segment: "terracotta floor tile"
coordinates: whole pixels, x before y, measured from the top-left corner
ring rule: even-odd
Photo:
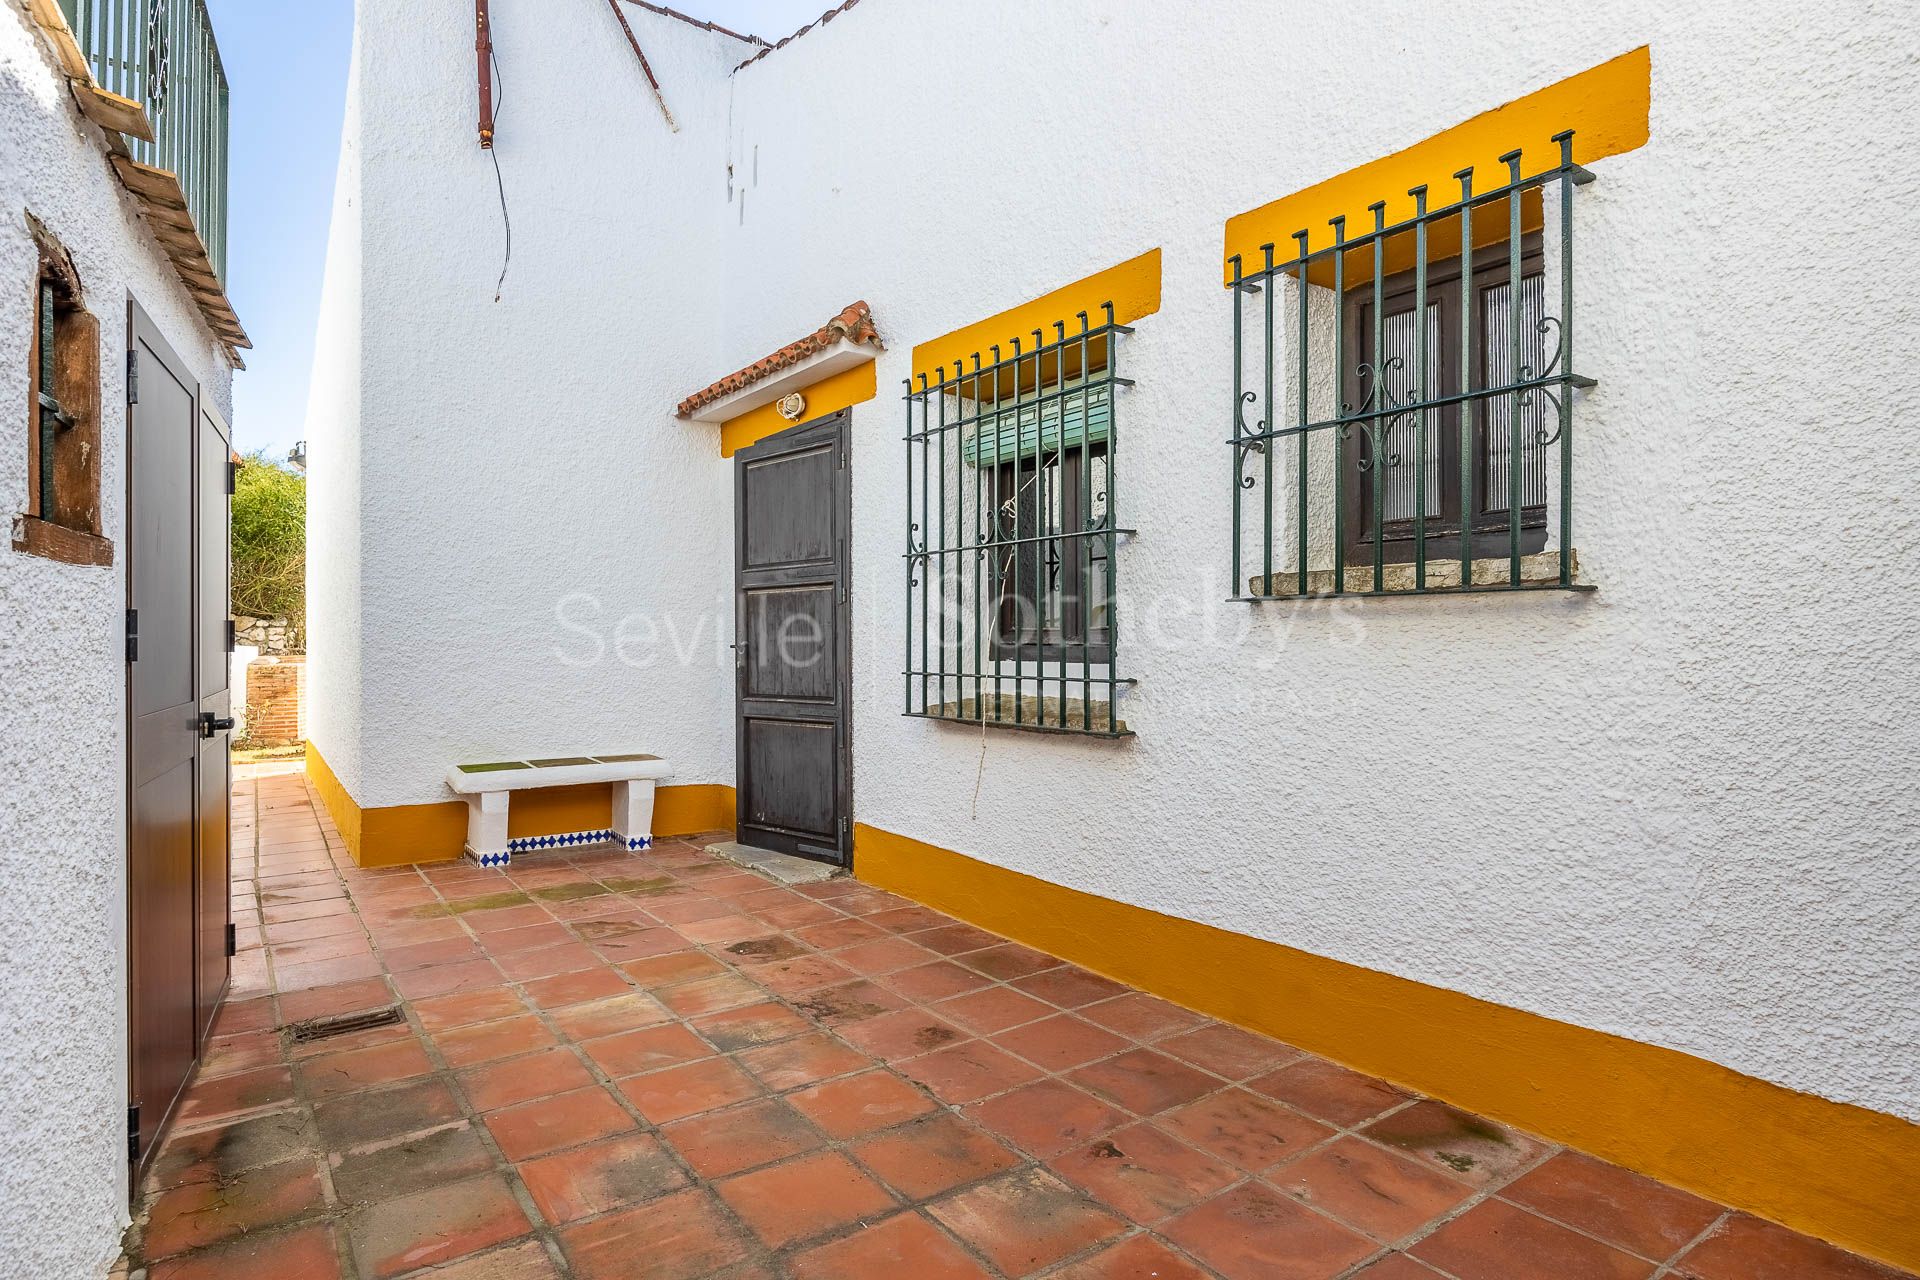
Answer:
[[[719,945],[767,935],[778,932],[778,927],[744,913],[735,912],[724,915],[675,924],[675,931],[696,942],[709,945]]]
[[[606,1090],[597,1086],[530,1102],[486,1114],[482,1119],[507,1158],[516,1162],[617,1134],[634,1127],[634,1121]]]
[[[1406,1101],[1409,1095],[1384,1082],[1315,1057],[1304,1058],[1250,1081],[1246,1087],[1286,1103],[1303,1112],[1341,1127],[1354,1127]]]
[[[1005,981],[1032,976],[1061,966],[1062,962],[1057,958],[1016,943],[1003,943],[999,945],[963,954],[959,960],[962,965],[1000,981]]]
[[[477,934],[484,935],[553,922],[553,917],[538,905],[529,904],[502,909],[464,912],[460,919]]]
[[[484,958],[484,954],[472,940],[464,936],[399,946],[386,946],[381,949],[380,958],[394,973]]]
[[[611,963],[622,966],[646,960],[686,953],[693,943],[674,930],[665,927],[657,927],[602,939],[594,944],[595,950]]]
[[[742,1050],[737,1056],[739,1061],[771,1090],[788,1090],[846,1074],[870,1065],[870,1058],[824,1033],[815,1033],[776,1043]]]
[[[215,1019],[214,1035],[225,1036],[251,1032],[269,1031],[277,1026],[277,1017],[271,999],[260,999],[242,1002],[238,1001],[224,1005]]]
[[[1486,1200],[1408,1249],[1414,1256],[1463,1280],[1644,1280],[1652,1274],[1654,1265],[1498,1200]],[[1742,1273],[1739,1280],[1751,1280],[1750,1273]]]
[[[1229,1280],[1330,1280],[1374,1252],[1378,1245],[1257,1183],[1247,1183],[1183,1213],[1162,1226],[1162,1234]]]
[[[992,984],[992,979],[947,960],[943,959],[874,977],[879,984],[913,1001],[935,1001],[980,990]]]
[[[1395,1242],[1463,1204],[1473,1193],[1471,1188],[1428,1167],[1361,1140],[1345,1137],[1267,1176],[1277,1188],[1383,1242]]]
[[[490,960],[475,960],[393,975],[392,983],[401,995],[410,1000],[465,991],[483,990],[504,985],[505,978]]]
[[[1016,979],[1010,985],[1026,993],[1045,1000],[1064,1009],[1074,1009],[1127,994],[1129,990],[1125,985],[1073,965],[1063,966]]]
[[[665,1125],[660,1132],[703,1178],[719,1178],[819,1148],[823,1139],[797,1111],[780,1099],[769,1098]]]
[[[457,1079],[475,1111],[492,1111],[539,1098],[584,1088],[594,1083],[594,1077],[571,1049],[561,1047],[528,1056],[460,1071]]]
[[[191,1182],[228,1182],[246,1171],[315,1152],[317,1138],[309,1114],[303,1109],[283,1109],[189,1131],[172,1130],[148,1171],[147,1191],[160,1191]]]
[[[1077,1012],[1083,1018],[1141,1041],[1151,1041],[1170,1034],[1195,1028],[1207,1020],[1202,1016],[1144,993],[1131,992],[1112,999],[1081,1007]]]
[[[910,941],[943,955],[960,956],[1001,944],[1005,939],[980,929],[943,919],[937,927],[914,931],[910,936]]]
[[[365,1088],[429,1074],[435,1069],[419,1041],[410,1035],[406,1039],[355,1050],[305,1059],[298,1066],[297,1075],[308,1096],[315,1101]]]
[[[686,1176],[658,1140],[649,1134],[631,1134],[521,1164],[517,1169],[541,1213],[550,1223],[559,1224],[644,1203],[688,1185]]]
[[[1733,1214],[1697,1247],[1684,1256],[1675,1271],[1686,1280],[1908,1280],[1903,1273],[1744,1214]]]
[[[860,1141],[850,1148],[855,1157],[893,1189],[918,1201],[1012,1168],[1022,1162],[1019,1156],[979,1128],[945,1111]]]
[[[522,983],[528,998],[540,1009],[551,1010],[586,1002],[625,995],[632,991],[631,985],[622,974],[603,966]]]
[[[452,1067],[464,1067],[516,1056],[551,1047],[557,1043],[554,1034],[534,1015],[523,1016],[448,1030],[434,1035],[435,1046]]]
[[[888,1071],[878,1070],[819,1084],[789,1095],[786,1100],[833,1139],[846,1140],[899,1124],[933,1110],[935,1105],[923,1093]]]
[[[1238,1181],[1242,1175],[1230,1165],[1185,1144],[1148,1124],[1136,1124],[1056,1157],[1048,1163],[1064,1179],[1136,1222],[1150,1226],[1189,1208]]]
[[[433,1264],[453,1261],[527,1233],[531,1225],[501,1178],[490,1176],[397,1198],[356,1211],[348,1220],[353,1253],[368,1280],[383,1280]]]
[[[1150,1116],[1194,1100],[1223,1087],[1221,1081],[1186,1064],[1149,1049],[1137,1049],[1069,1073],[1069,1079],[1141,1115]]]
[[[1329,1128],[1264,1096],[1241,1089],[1227,1089],[1162,1115],[1157,1122],[1176,1136],[1251,1173],[1259,1173],[1299,1156],[1335,1133]]]
[[[279,1034],[268,1032],[253,1032],[210,1038],[203,1054],[197,1078],[205,1080],[280,1065],[284,1056]]]
[[[1089,1093],[1053,1078],[1020,1087],[965,1109],[967,1117],[1039,1158],[1054,1156],[1129,1122],[1132,1118]]]
[[[283,1066],[274,1066],[198,1082],[185,1095],[176,1109],[175,1124],[181,1127],[195,1127],[281,1106],[295,1096],[291,1070]]]
[[[495,1020],[526,1012],[527,1006],[516,993],[504,986],[411,1001],[411,1008],[430,1035],[454,1027]]]
[[[502,958],[512,954],[559,945],[576,943],[579,939],[576,934],[558,921],[544,920],[538,923],[486,933],[481,936],[486,952],[493,957]]]
[[[789,1263],[794,1280],[853,1280],[860,1277],[895,1277],[899,1280],[995,1280],[989,1272],[931,1223],[914,1213],[902,1213],[844,1238],[799,1254]]]
[[[1067,1014],[1058,1014],[991,1036],[992,1042],[1052,1071],[1064,1071],[1125,1050],[1132,1044],[1115,1033]]]
[[[1654,1262],[1667,1260],[1700,1236],[1723,1212],[1720,1206],[1580,1153],[1562,1152],[1502,1190],[1501,1196]]]
[[[1212,1023],[1190,1031],[1177,1033],[1156,1042],[1157,1049],[1232,1081],[1243,1081],[1303,1056],[1301,1051],[1276,1040],[1236,1027],[1221,1023]]]
[[[331,1228],[323,1223],[281,1232],[257,1232],[228,1245],[157,1263],[148,1269],[149,1280],[343,1280]]]
[[[868,921],[842,918],[836,918],[829,922],[793,929],[794,937],[810,946],[825,951],[889,936],[889,932]]]
[[[692,1025],[699,1034],[724,1052],[732,1052],[770,1043],[811,1032],[814,1028],[801,1016],[783,1005],[768,1002],[692,1018]]]
[[[701,1280],[750,1257],[757,1249],[749,1236],[733,1223],[710,1191],[691,1188],[633,1209],[617,1212],[561,1231],[560,1242],[578,1280]]]
[[[399,1142],[366,1147],[350,1154],[333,1156],[332,1177],[337,1196],[344,1203],[374,1203],[477,1176],[495,1168],[495,1156],[471,1125],[462,1124],[410,1137]]]
[[[1144,1235],[1130,1238],[1095,1255],[1051,1274],[1048,1280],[1211,1280],[1209,1273],[1159,1240]]]
[[[990,1044],[973,1041],[900,1062],[896,1068],[910,1078],[928,1088],[936,1097],[950,1105],[964,1105],[1030,1082],[1041,1075],[1039,1069]]]
[[[989,1035],[1051,1016],[1054,1012],[1053,1006],[1007,987],[996,986],[938,1002],[930,1007],[932,1012],[980,1035]]]
[[[888,936],[874,940],[849,946],[834,952],[832,959],[840,965],[860,975],[875,976],[928,964],[938,958],[934,953],[898,936]]]
[[[908,1000],[870,980],[862,980],[819,989],[793,1001],[795,1008],[821,1025],[836,1028],[845,1028],[907,1007]]]
[[[253,1231],[292,1222],[323,1210],[323,1193],[315,1160],[303,1157],[242,1173],[229,1182],[190,1182],[159,1194],[149,1202],[142,1249],[147,1257],[160,1258],[228,1241]]]
[[[890,1013],[849,1026],[840,1032],[843,1039],[882,1060],[893,1062],[933,1052],[969,1040],[970,1034],[945,1019],[918,1008]]]
[[[980,1252],[1010,1277],[1027,1277],[1126,1230],[1124,1223],[1042,1170],[1030,1169],[1010,1173],[931,1204],[928,1213]]]
[[[682,1026],[673,1023],[586,1042],[580,1046],[588,1057],[612,1078],[632,1075],[714,1055],[712,1047]]]
[[[563,974],[603,968],[606,962],[592,949],[575,941],[564,945],[552,946],[495,956],[494,963],[510,980],[522,982]]]
[[[619,967],[644,988],[651,990],[703,978],[727,975],[729,971],[725,965],[702,952],[694,950],[680,950],[623,963]]]
[[[773,1248],[781,1248],[892,1210],[895,1200],[843,1156],[828,1151],[723,1181],[716,1187],[723,1200],[738,1214],[764,1243]]]
[[[571,1005],[550,1011],[550,1019],[562,1034],[577,1041],[590,1040],[669,1023],[673,1016],[650,994],[630,991],[626,994]]]
[[[1368,1125],[1363,1133],[1376,1141],[1396,1147],[1481,1187],[1499,1186],[1542,1157],[1551,1149],[1540,1141],[1435,1101],[1425,1099]]]
[[[1401,1253],[1388,1254],[1355,1274],[1352,1280],[1443,1280],[1440,1273]]]
[[[826,986],[838,985],[857,978],[856,973],[828,957],[815,954],[753,967],[749,970],[754,981],[768,991],[781,996],[796,997]]]
[[[766,991],[745,978],[733,973],[726,973],[662,988],[654,993],[661,1003],[681,1017],[691,1017],[765,1002]]]
[[[727,1058],[710,1058],[620,1080],[618,1088],[651,1124],[659,1125],[758,1097],[764,1090],[756,1080]]]
[[[909,935],[929,929],[948,926],[953,922],[951,918],[925,907],[914,905],[873,914],[864,918],[865,923],[895,934]]]
[[[429,1280],[560,1280],[560,1274],[543,1245],[536,1241],[527,1241],[479,1254],[431,1272]]]

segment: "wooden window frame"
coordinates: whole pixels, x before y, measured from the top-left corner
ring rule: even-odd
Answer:
[[[80,279],[69,254],[43,224],[28,214],[28,228],[40,252],[28,304],[32,319],[27,404],[27,509],[14,518],[12,545],[19,552],[74,565],[109,566],[113,560],[113,544],[104,534],[101,512],[101,410],[100,329],[97,319],[86,309]],[[42,371],[47,298],[52,297],[52,381],[49,387]],[[51,452],[43,448],[43,416],[50,406],[41,399],[44,391],[63,419],[54,431]],[[50,469],[52,509],[48,511],[42,495]]]
[[[1023,614],[1037,618],[1039,609],[1032,597],[1034,568],[1031,562],[1022,563],[1018,547],[1003,555],[994,567],[996,607],[990,655],[994,661],[1109,663],[1112,655],[1110,631],[1089,632],[1091,610],[1086,591],[1091,565],[1078,548],[1095,548],[1098,538],[1065,536],[1066,531],[1087,528],[1082,504],[1084,456],[1089,449],[1097,456],[1108,456],[1105,441],[1053,450],[1046,462],[1058,461],[1061,521],[1051,541],[1033,545],[1059,548],[1066,543],[1074,549],[1062,563],[1058,591],[1062,601],[1061,628],[1052,632],[1042,631],[1038,639],[1019,625]],[[995,513],[1002,513],[1009,495],[1017,504],[1013,523],[999,515],[998,536],[1005,539],[1031,536],[1041,507],[1036,491],[1019,489],[1022,477],[1039,471],[1040,455],[996,464],[991,469]],[[1012,583],[1007,582],[1006,556],[1012,556]]]
[[[1428,265],[1427,305],[1438,308],[1440,348],[1428,355],[1436,398],[1460,394],[1462,258],[1458,254]],[[1437,545],[1457,548],[1461,524],[1458,424],[1462,405],[1452,404],[1429,411],[1430,441],[1440,444],[1441,513],[1427,517],[1426,534],[1430,551]],[[1371,445],[1363,426],[1356,425],[1341,446],[1340,464],[1346,475],[1344,510],[1348,565],[1373,563],[1373,541],[1371,473],[1360,469]],[[1345,403],[1359,406],[1367,393],[1358,370],[1372,361],[1372,281],[1349,288],[1340,303],[1349,359],[1340,382]],[[1512,282],[1508,240],[1476,250],[1471,282],[1477,295]],[[1476,512],[1473,524],[1474,557],[1508,555],[1509,516]],[[1384,563],[1402,564],[1416,561],[1413,518],[1383,523]],[[1528,505],[1521,512],[1521,554],[1533,554],[1545,550],[1548,520],[1546,505]],[[1389,315],[1412,310],[1416,273],[1408,271],[1389,277],[1381,287],[1381,302]],[[1488,395],[1466,402],[1476,420],[1476,485],[1485,483],[1487,417],[1499,399]],[[1544,247],[1540,232],[1527,232],[1522,239],[1521,272],[1523,279],[1544,272]],[[1486,325],[1476,322],[1483,312],[1476,296],[1474,368],[1485,370],[1488,356]]]

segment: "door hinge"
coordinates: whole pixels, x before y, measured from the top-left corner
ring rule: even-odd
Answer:
[[[229,618],[225,624],[226,634],[225,644],[226,650],[230,654],[236,651],[236,625],[233,619]]]
[[[226,926],[226,955],[231,958],[237,956],[237,935],[235,923],[229,922]]]
[[[141,1108],[137,1103],[129,1107],[128,1116],[128,1151],[130,1163],[138,1163],[141,1154],[140,1133],[140,1122]]]
[[[237,490],[237,478],[241,464],[237,462],[229,461],[227,469],[226,488],[227,495],[234,496]]]
[[[139,404],[139,377],[138,354],[137,350],[128,350],[127,376],[128,404],[133,405]]]
[[[138,661],[138,617],[137,610],[129,609],[126,614],[126,650],[127,662],[132,663]]]

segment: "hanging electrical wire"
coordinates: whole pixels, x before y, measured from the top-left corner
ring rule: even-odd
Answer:
[[[498,152],[490,140],[486,149],[495,169],[497,190],[501,209],[505,238],[503,262],[496,285],[495,304],[499,303],[503,295],[505,281],[510,267],[513,250],[513,230]],[[499,92],[494,104],[494,121],[497,126],[498,111],[504,100],[504,87],[500,77],[497,58],[489,48],[488,55],[491,63],[494,83],[499,86]]]

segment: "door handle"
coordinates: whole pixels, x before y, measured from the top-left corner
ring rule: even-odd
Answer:
[[[233,717],[216,717],[212,712],[201,712],[199,719],[200,736],[204,739],[211,739],[219,731],[230,731],[235,728],[236,722]]]

